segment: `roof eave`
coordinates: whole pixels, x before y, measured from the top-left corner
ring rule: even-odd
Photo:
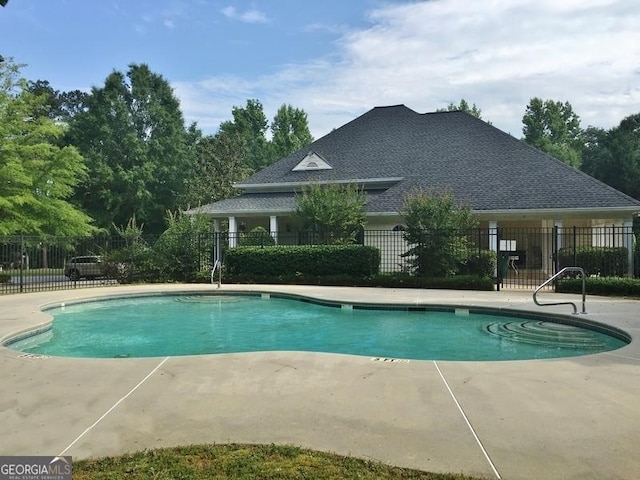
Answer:
[[[491,217],[497,219],[509,217],[546,218],[565,218],[569,217],[578,218],[599,218],[626,217],[631,218],[640,214],[640,209],[635,206],[619,207],[592,207],[570,208],[551,208],[529,209],[503,209],[481,210],[472,210],[473,214],[479,217],[487,218]]]
[[[184,213],[191,215],[196,214],[205,214],[215,218],[242,217],[274,216],[285,215],[289,215],[293,213],[295,209],[290,209],[286,210],[282,209],[276,210],[269,210],[265,209],[259,210],[236,210],[214,211],[200,210],[202,211],[194,211],[198,209],[193,209]]]
[[[473,214],[482,218],[499,220],[505,218],[513,219],[515,217],[538,218],[559,218],[563,217],[596,218],[600,215],[604,218],[617,217],[629,217],[640,216],[640,210],[634,207],[604,207],[602,208],[558,208],[536,209],[506,209],[484,210],[472,210]],[[232,216],[252,217],[270,215],[288,215],[295,211],[294,209],[283,209],[275,210],[271,209],[249,210],[207,211],[205,207],[200,207],[189,210],[184,213],[191,214],[202,213],[216,217],[224,218]],[[398,211],[377,211],[365,213],[367,217],[387,217],[402,216]]]
[[[575,215],[580,216],[587,215],[593,219],[594,214],[611,215],[611,214],[624,215],[631,217],[640,215],[640,208],[633,206],[629,207],[620,207],[566,208],[523,209],[503,209],[481,210],[471,210],[474,215],[486,217],[509,217],[525,215],[537,216],[547,218],[552,218],[559,215],[567,216],[568,215]],[[381,216],[400,215],[397,211],[380,211],[378,212],[368,212],[367,215],[374,217]]]
[[[324,185],[333,184],[356,184],[361,185],[366,188],[388,188],[396,184],[404,179],[403,177],[390,177],[386,178],[375,178],[353,179],[331,180],[291,182],[266,183],[256,184],[241,184],[243,183],[233,184],[234,188],[243,190],[245,192],[257,193],[272,192],[293,192],[300,189],[305,186],[316,184]]]

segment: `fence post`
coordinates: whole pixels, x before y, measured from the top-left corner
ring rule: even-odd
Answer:
[[[626,276],[629,278],[634,278],[635,267],[634,263],[635,257],[634,234],[633,229],[633,220],[625,220],[622,228],[623,238],[623,244],[627,251],[627,260],[628,266]]]
[[[24,235],[21,234],[20,239],[21,237],[20,258],[20,292],[23,293],[24,289],[24,270],[25,256],[25,252]]]
[[[559,271],[559,247],[560,241],[559,237],[560,231],[560,227],[557,225],[553,225],[553,244],[552,248],[553,248],[552,254],[553,260],[553,276]],[[557,285],[557,278],[553,282],[553,287],[555,292]]]
[[[213,264],[214,266],[217,262],[221,262],[221,235],[219,231],[214,232],[214,250],[213,254],[214,254]]]
[[[497,225],[497,222],[491,221],[489,224],[489,249],[495,253],[496,262],[495,269],[496,287],[497,291],[500,291],[501,280],[499,264],[499,249],[498,247],[500,243],[500,230]]]
[[[573,266],[578,266],[577,263],[577,236],[576,227],[574,224],[573,229]]]

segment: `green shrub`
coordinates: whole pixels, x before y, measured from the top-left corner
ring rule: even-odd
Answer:
[[[469,239],[466,234],[469,229],[477,226],[477,219],[472,215],[470,206],[462,204],[456,200],[451,192],[433,191],[415,191],[407,194],[404,199],[402,214],[406,222],[403,235],[410,248],[400,256],[406,259],[414,275],[424,277],[452,277],[459,273],[459,266],[465,263],[472,249]]]
[[[213,249],[213,236],[211,232],[211,220],[203,214],[191,216],[180,213],[167,212],[167,219],[168,227],[160,236],[153,246],[152,258],[154,270],[159,273],[158,281],[176,281],[187,282],[194,281],[198,271],[209,270],[210,253]]]
[[[355,184],[344,185],[340,184],[324,184],[312,183],[302,188],[301,192],[295,194],[296,210],[294,216],[305,230],[312,232],[316,235],[317,240],[324,244],[353,244],[364,227],[366,220],[365,208],[366,198],[363,189]]]
[[[228,274],[235,275],[241,274],[262,275],[276,277],[280,276],[301,275],[319,276],[344,274],[359,277],[369,276],[378,273],[380,262],[380,251],[374,247],[358,245],[317,245],[315,246],[276,246],[266,247],[244,246],[227,249],[225,257],[225,266]]]
[[[585,283],[586,293],[593,295],[620,296],[625,296],[640,297],[640,279],[612,277],[587,277]],[[556,288],[556,292],[561,293],[582,293],[582,278],[572,278],[570,279],[564,279],[559,281]]]
[[[240,242],[242,246],[271,246],[275,245],[275,240],[270,234],[264,227],[259,226],[252,229],[248,234],[242,235]]]
[[[460,265],[458,270],[460,275],[471,275],[486,278],[493,278],[496,270],[496,253],[489,250],[482,250],[478,251],[472,251],[466,261]]]
[[[153,259],[153,252],[147,241],[142,234],[142,226],[137,224],[135,217],[131,217],[126,226],[120,227],[115,227],[117,234],[124,240],[124,244],[120,249],[103,252],[103,264],[102,269],[105,276],[116,279],[119,283],[124,284],[157,281],[159,273],[155,267]]]
[[[3,283],[9,283],[11,276],[8,274],[4,273],[0,273],[0,284]]]
[[[558,255],[560,269],[567,266],[578,266],[583,268],[588,276],[595,275],[606,277],[622,277],[627,273],[628,267],[628,252],[626,248],[622,247],[567,247],[559,250]]]
[[[103,272],[107,277],[116,279],[119,283],[124,284],[139,283],[143,282],[156,283],[162,278],[161,274],[156,267],[157,263],[154,259],[153,251],[147,247],[142,245],[138,245],[134,247],[127,247],[107,253],[103,256]]]
[[[350,275],[343,274],[337,275],[325,275],[321,276],[304,274],[270,275],[240,274],[228,274],[223,271],[223,283],[253,284],[267,284],[290,285],[313,285],[336,286],[363,286],[363,277],[354,277]]]
[[[458,275],[451,277],[418,277],[405,274],[393,274],[391,275],[379,275],[372,278],[370,286],[386,287],[391,288],[418,288],[441,289],[464,290],[472,290],[491,291],[495,290],[495,283],[492,278],[473,275]]]

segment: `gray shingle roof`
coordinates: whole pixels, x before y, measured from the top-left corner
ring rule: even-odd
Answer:
[[[267,192],[265,193],[248,193],[216,202],[193,209],[188,212],[193,213],[206,213],[216,215],[231,215],[246,216],[285,213],[294,211],[296,207],[295,192]],[[380,190],[366,191],[366,196],[367,204],[375,204],[375,198],[384,192]]]
[[[404,194],[416,188],[446,189],[477,211],[508,210],[624,208],[640,210],[640,202],[532,147],[483,121],[463,112],[442,112],[421,114],[401,105],[389,107],[377,107],[314,142],[309,146],[260,171],[241,183],[247,194],[208,206],[221,213],[226,209],[282,209],[291,210],[294,206],[293,195],[248,193],[256,186],[317,181],[338,181],[402,177],[401,181],[384,192],[369,199],[367,207],[368,212],[399,212]],[[311,151],[316,152],[332,166],[331,170],[307,171],[290,171]]]

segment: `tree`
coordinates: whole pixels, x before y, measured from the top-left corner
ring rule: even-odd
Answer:
[[[59,108],[59,92],[52,88],[48,81],[38,80],[36,81],[29,81],[27,84],[27,90],[34,95],[42,97],[43,108],[39,115],[53,119],[57,118],[55,113]]]
[[[558,101],[545,100],[535,97],[530,100],[522,120],[524,125],[523,130],[525,142],[576,168],[580,166],[583,141],[579,117],[573,111],[571,104],[567,102],[563,103]]]
[[[309,130],[307,115],[303,110],[294,108],[290,105],[283,104],[278,110],[271,125],[272,137],[271,143],[273,153],[277,159],[283,158],[313,142],[313,138]]]
[[[309,229],[318,236],[321,243],[332,244],[340,244],[353,243],[364,226],[366,219],[364,208],[365,202],[365,194],[357,185],[325,184],[314,183],[303,188],[302,192],[296,195],[296,206],[295,216],[305,229]]]
[[[633,197],[640,200],[640,114],[635,114],[624,118],[618,126],[608,131],[597,129],[592,127],[586,130],[585,137],[589,140],[585,143],[583,164],[581,168],[584,172]]]
[[[211,265],[211,253],[213,249],[212,222],[210,217],[204,214],[192,215],[186,215],[180,212],[167,211],[167,218],[168,229],[163,232],[154,245],[153,249],[156,267],[162,279],[176,281],[194,281],[197,273],[210,271]]]
[[[230,137],[236,137],[240,139],[242,143],[244,155],[247,165],[252,171],[256,171],[270,164],[274,159],[269,143],[265,135],[268,127],[268,122],[264,112],[262,104],[257,100],[247,100],[245,108],[239,107],[233,107],[232,111],[233,121],[227,121],[222,123],[219,130],[220,134]]]
[[[27,81],[19,77],[20,66],[10,60],[0,64],[0,235],[25,234],[29,235],[72,236],[86,235],[95,230],[91,218],[70,203],[74,188],[85,176],[85,169],[82,157],[73,146],[60,147],[59,142],[64,132],[64,128],[42,114],[45,98],[32,94],[27,87]]]
[[[251,174],[251,170],[247,165],[244,157],[243,142],[238,134],[220,132],[214,136],[206,136],[199,139],[195,146],[194,175],[186,180],[188,184],[181,205],[196,207],[227,198],[237,194],[234,184]]]
[[[478,108],[475,103],[470,107],[468,103],[464,98],[461,99],[459,104],[449,103],[446,108],[437,109],[436,111],[438,112],[457,111],[461,111],[472,115],[479,119],[482,119],[481,113],[481,109]]]
[[[280,107],[271,124],[272,138],[270,142],[266,137],[266,133],[269,126],[262,104],[257,100],[251,99],[246,102],[246,107],[233,107],[232,112],[233,120],[223,122],[220,126],[218,133],[228,139],[232,138],[239,139],[242,145],[243,157],[251,172],[257,171],[309,144],[313,141],[308,125],[307,116],[303,110],[284,104]]]
[[[601,168],[606,168],[602,158],[606,151],[606,143],[609,133],[607,130],[596,127],[590,126],[583,131],[583,146],[581,154],[582,162],[579,168],[590,175],[600,179],[608,174],[606,172],[601,172]]]
[[[194,137],[185,127],[179,103],[167,81],[161,76],[150,71],[149,66],[132,64],[126,75],[115,70],[108,76],[102,88],[94,88],[86,101],[86,111],[82,111],[71,119],[68,141],[77,146],[86,159],[89,175],[79,188],[75,198],[97,221],[100,226],[108,228],[113,224],[123,225],[134,215],[152,233],[160,233],[166,228],[164,212],[178,208],[177,203],[188,187],[186,180],[193,175],[193,151],[188,144]]]
[[[417,276],[430,277],[447,277],[456,274],[460,265],[465,262],[469,255],[469,243],[466,237],[466,231],[477,226],[477,220],[473,217],[470,207],[458,204],[451,193],[416,191],[405,196],[402,214],[405,218],[406,226],[404,233],[404,238],[411,247],[402,256],[408,259],[413,271]]]
[[[28,91],[37,96],[43,96],[44,105],[43,106],[42,115],[57,121],[67,123],[76,115],[85,109],[88,94],[79,90],[75,90],[67,92],[60,92],[52,87],[48,81],[44,80],[38,80],[36,81],[29,81],[27,87]]]

